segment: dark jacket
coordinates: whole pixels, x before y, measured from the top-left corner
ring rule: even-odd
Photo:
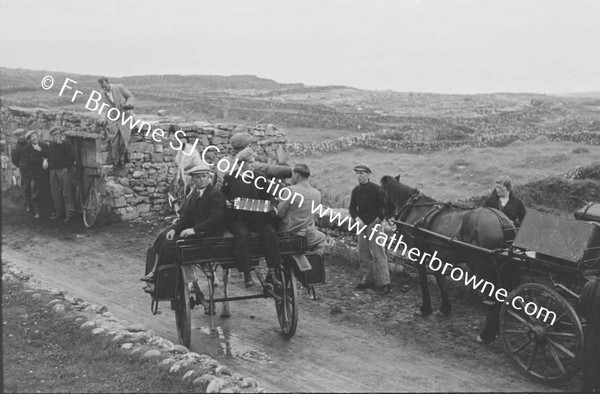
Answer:
[[[259,189],[255,185],[254,179],[260,176],[269,179],[265,173],[257,171],[253,171],[254,175],[253,181],[249,183],[245,182],[241,176],[229,175],[225,175],[221,189],[226,199],[233,202],[235,198],[239,197],[260,200],[270,200],[273,207],[277,202],[274,196],[275,192],[281,190],[281,185],[277,188],[261,180],[261,186],[264,190]],[[226,220],[232,220],[236,219],[252,221],[267,222],[271,219],[268,214],[256,212],[238,211],[229,208],[226,212]]]
[[[497,194],[496,190],[494,190],[489,198],[484,202],[484,206],[494,208],[500,210],[505,213],[508,218],[512,220],[516,227],[519,227],[526,213],[526,209],[524,205],[521,200],[514,195],[512,191],[509,192],[509,199],[507,203],[504,207],[500,208],[500,200]]]
[[[49,169],[59,170],[64,168],[69,169],[73,166],[74,162],[74,154],[72,145],[65,141],[61,143],[51,142],[48,149],[48,159]]]
[[[376,218],[383,219],[382,206],[383,208],[383,198],[379,186],[370,181],[366,183],[357,185],[352,191],[349,210],[352,218],[355,220],[357,216],[367,225],[371,224]]]
[[[44,170],[42,166],[44,158],[48,156],[48,148],[47,144],[43,143],[39,143],[41,150],[39,151],[33,148],[32,144],[29,142],[23,151],[23,154],[27,163],[26,165],[28,170],[29,175],[36,180],[40,180],[43,174],[44,174]]]
[[[28,141],[17,142],[17,144],[11,149],[11,160],[14,165],[20,169],[21,176],[29,175],[28,163],[24,152],[27,147],[31,145]]]
[[[204,233],[207,236],[222,236],[224,229],[224,221],[225,199],[224,195],[219,191],[215,189],[212,185],[208,185],[201,197],[199,196],[199,192],[196,188],[186,198],[183,203],[180,217],[173,226],[173,228],[178,236],[185,228],[193,228],[196,234]]]
[[[600,278],[586,283],[583,288],[577,309],[581,316],[583,316],[587,322],[583,351],[582,367],[583,375],[583,384],[582,391],[586,392],[590,392],[595,389],[600,391]]]

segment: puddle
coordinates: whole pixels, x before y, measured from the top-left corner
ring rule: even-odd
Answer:
[[[208,326],[197,327],[196,329],[205,335],[218,341],[218,345],[221,353],[227,358],[232,358],[236,357],[248,362],[265,365],[273,363],[272,359],[267,353],[247,344],[242,342],[239,338],[234,335],[232,335],[227,327],[218,326],[213,330]]]

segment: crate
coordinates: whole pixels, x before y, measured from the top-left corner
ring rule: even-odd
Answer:
[[[170,301],[176,299],[176,294],[179,269],[178,266],[173,264],[174,265],[165,265],[158,267],[155,276],[155,291],[153,295],[153,300],[158,301]]]
[[[309,295],[312,293],[314,299],[316,299],[316,294],[314,286],[325,283],[325,272],[324,259],[321,254],[308,254],[304,256],[310,265],[310,269],[300,268],[299,264],[294,264],[294,271],[298,280],[302,285],[302,286],[308,290]]]

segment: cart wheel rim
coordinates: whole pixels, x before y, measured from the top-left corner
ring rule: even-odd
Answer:
[[[178,285],[181,289],[177,292],[177,296],[175,312],[177,331],[180,344],[189,348],[191,340],[191,311],[189,290],[187,284],[183,280],[181,276]]]
[[[555,384],[567,381],[576,373],[580,365],[583,349],[583,330],[578,316],[572,306],[557,292],[543,285],[535,283],[528,283],[520,286],[512,291],[500,311],[500,332],[506,351],[520,367],[523,372],[533,378],[548,384]],[[548,314],[543,312],[531,316],[523,311],[513,308],[513,302],[520,310],[528,306],[530,302],[534,302],[538,307],[538,311],[543,308],[557,315]],[[522,301],[516,297],[522,297]]]
[[[85,227],[91,228],[95,223],[99,213],[100,209],[100,199],[99,194],[93,187],[89,193],[84,205],[82,209],[83,213],[83,219]]]
[[[282,283],[282,289],[276,292],[280,295],[281,300],[275,302],[279,322],[283,333],[290,338],[294,335],[297,327],[298,317],[297,282],[293,270],[286,266],[282,269],[276,269],[276,275]]]

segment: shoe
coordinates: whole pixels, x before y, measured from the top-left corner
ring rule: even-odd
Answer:
[[[154,276],[154,272],[150,272],[150,273],[139,279],[142,281],[149,282],[153,280],[155,275]]]
[[[148,284],[147,286],[143,288],[144,291],[149,294],[153,294],[155,291],[155,286],[152,284]]]
[[[388,285],[384,285],[380,287],[379,286],[378,294],[383,296],[389,294],[391,290],[391,286],[389,283]]]
[[[244,277],[245,287],[247,289],[252,287],[256,285],[250,273],[244,273]]]
[[[485,340],[479,335],[473,340],[476,342],[482,344],[490,344],[494,342],[495,340],[495,338],[491,340]]]
[[[279,279],[275,277],[276,276],[272,273],[268,273],[265,281],[266,283],[274,286],[275,287],[280,288],[283,286]]]
[[[72,217],[66,217],[63,221],[63,223],[68,223],[72,221],[73,220]]]
[[[364,282],[364,281],[359,283],[354,287],[358,290],[362,290],[375,287],[375,284],[372,282]]]

